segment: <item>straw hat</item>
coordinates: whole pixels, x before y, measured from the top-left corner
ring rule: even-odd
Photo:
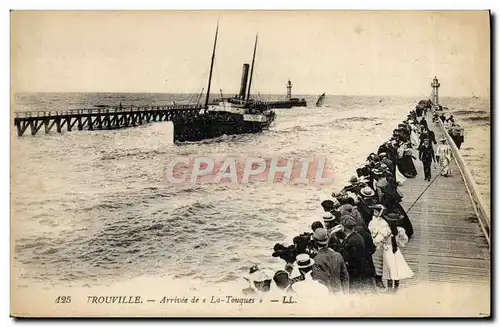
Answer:
[[[313,237],[319,245],[327,245],[329,241],[329,239],[327,231],[323,228],[319,228],[315,230]]]
[[[314,265],[315,261],[308,256],[310,255],[303,253],[305,254],[300,254],[296,256],[296,259],[295,266],[300,269],[302,268],[306,268],[310,267]]]
[[[371,197],[375,195],[375,193],[371,188],[367,186],[367,187],[362,188],[360,191],[361,195],[365,197]]]
[[[323,215],[323,220],[326,222],[330,222],[334,220],[334,218],[331,212],[325,212]]]

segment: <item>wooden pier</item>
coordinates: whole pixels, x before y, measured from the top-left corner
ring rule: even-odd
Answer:
[[[153,122],[174,121],[184,121],[189,118],[198,116],[203,109],[199,106],[193,105],[173,105],[171,106],[155,106],[131,108],[106,108],[78,109],[63,111],[38,111],[16,112],[14,120],[18,136],[21,136],[30,128],[31,135],[36,135],[43,126],[46,135],[53,129],[60,133],[65,129],[69,132],[76,128],[78,130],[106,130],[131,127]]]
[[[476,187],[468,173],[468,169],[454,143],[446,132],[442,123],[433,123],[431,115],[426,116],[429,128],[433,129],[437,140],[446,137],[453,152],[454,158],[451,163],[452,177],[439,176],[411,209],[408,213],[414,227],[414,235],[406,247],[402,251],[411,268],[416,276],[404,283],[435,282],[454,283],[473,285],[490,285],[491,264],[490,251],[490,231],[489,212],[485,209]],[[419,175],[413,179],[407,179],[400,188],[404,196],[402,206],[407,210],[430,183],[423,178],[423,168],[420,160],[414,160]],[[441,170],[438,164],[432,171],[432,181]]]

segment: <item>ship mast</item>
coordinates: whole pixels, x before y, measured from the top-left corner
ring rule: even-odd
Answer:
[[[209,100],[211,83],[213,68],[214,63],[216,46],[218,33],[219,23],[219,21],[218,21],[215,35],[215,39],[214,42],[212,55],[209,76],[207,91],[204,108],[207,109]]]
[[[250,76],[248,88],[246,99],[246,101],[248,101],[250,97],[250,93],[252,80],[253,74],[254,66],[256,51],[257,44],[258,38],[258,34],[257,34],[255,39],[255,43],[254,48],[252,62],[250,74]]]

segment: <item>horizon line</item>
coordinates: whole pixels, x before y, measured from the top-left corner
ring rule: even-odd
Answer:
[[[50,94],[73,93],[108,94],[200,94],[197,92],[142,92],[106,91],[24,91],[20,92],[11,92],[14,94]],[[382,97],[427,97],[423,95],[411,95],[377,94],[331,94],[324,92],[328,96],[359,96]],[[475,96],[481,98],[490,98],[491,95],[479,95],[470,93],[472,95],[441,95],[440,98],[444,98],[448,97],[453,98],[463,98],[471,97]],[[265,93],[259,92],[259,94],[254,94],[254,96],[262,95],[283,96],[287,95],[283,93]],[[316,93],[296,93],[291,97],[295,96],[299,96],[303,95],[310,96],[316,95]],[[210,95],[220,96],[220,94],[211,92]],[[430,99],[432,96],[426,96]],[[229,95],[224,97],[231,97]],[[318,97],[319,95],[322,93],[318,93]]]

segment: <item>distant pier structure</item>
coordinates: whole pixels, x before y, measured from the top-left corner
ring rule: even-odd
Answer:
[[[291,95],[291,90],[293,85],[292,84],[290,80],[289,79],[286,85],[287,90],[287,94],[286,98],[287,100],[291,100],[292,96]]]
[[[203,109],[198,105],[172,105],[168,106],[131,107],[127,108],[120,107],[110,108],[75,109],[64,111],[37,111],[15,112],[14,125],[17,129],[18,136],[22,136],[29,128],[32,135],[36,135],[40,129],[44,128],[45,133],[48,134],[54,127],[59,134],[65,127],[69,133],[75,128],[78,130],[107,130],[138,126],[153,122],[172,121],[176,127],[183,127],[186,121],[198,116]]]
[[[436,76],[435,76],[431,85],[432,89],[432,104],[435,106],[439,106],[439,95],[438,90],[440,86],[440,84]]]
[[[289,79],[286,84],[287,92],[285,100],[272,101],[268,101],[267,104],[272,108],[282,108],[282,109],[286,108],[288,109],[294,107],[306,107],[307,105],[306,101],[303,97],[302,99],[292,97],[292,83]]]

